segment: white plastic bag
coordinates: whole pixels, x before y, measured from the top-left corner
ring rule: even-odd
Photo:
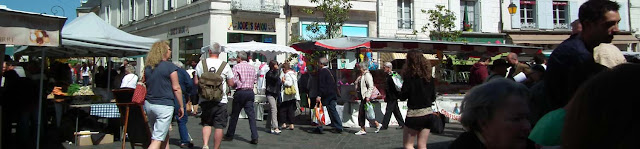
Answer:
[[[370,102],[366,102],[365,105],[365,110],[366,118],[369,120],[375,120],[375,114],[374,105]]]
[[[401,91],[402,86],[403,82],[403,81],[401,77],[398,73],[394,72],[392,76],[393,83],[395,84],[395,87],[397,91]]]

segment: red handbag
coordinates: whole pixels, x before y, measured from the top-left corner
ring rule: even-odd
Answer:
[[[146,84],[142,83],[147,80],[145,80],[144,75],[142,79],[144,81],[142,82],[139,82],[138,82],[134,91],[134,93],[132,99],[132,103],[135,103],[140,105],[144,105],[144,101],[147,93],[147,90],[145,85]]]

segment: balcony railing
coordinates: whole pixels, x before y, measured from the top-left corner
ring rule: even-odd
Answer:
[[[250,11],[257,12],[278,13],[280,12],[280,6],[278,0],[232,0],[231,3],[231,9],[233,10]]]
[[[567,23],[554,23],[554,29],[570,29],[569,24]]]
[[[398,28],[401,29],[413,29],[413,23],[415,22],[410,19],[398,19]]]
[[[537,24],[534,22],[527,22],[529,23],[522,22],[521,24],[521,28],[524,29],[537,29]]]

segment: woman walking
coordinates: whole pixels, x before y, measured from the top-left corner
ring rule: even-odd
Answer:
[[[85,63],[84,62],[81,68],[81,78],[83,82],[83,86],[85,86],[89,85],[90,79],[90,70],[87,64]]]
[[[367,109],[365,108],[368,103],[369,105],[371,95],[375,87],[373,82],[373,78],[371,74],[368,70],[369,66],[367,62],[359,62],[360,76],[355,80],[357,94],[361,100],[359,108],[358,120],[359,126],[362,128],[354,135],[366,135],[365,124],[365,118],[371,123],[376,123],[376,129],[375,133],[378,133],[382,125],[375,120],[375,116],[372,118],[366,117],[367,113],[366,114]]]
[[[283,76],[284,84],[284,92],[282,100],[283,100],[279,107],[278,111],[279,111],[278,115],[283,124],[281,129],[286,129],[293,130],[294,126],[293,121],[295,117],[295,112],[297,107],[296,104],[300,99],[298,85],[297,87],[298,82],[296,72],[292,70],[289,64],[285,63],[283,66],[284,78]]]
[[[435,99],[435,88],[431,72],[432,67],[428,60],[423,57],[423,52],[416,50],[411,50],[407,55],[407,60],[403,68],[402,75],[403,80],[404,80],[400,95],[400,100],[408,100],[408,109],[405,121],[405,125],[403,133],[403,143],[405,149],[413,149],[414,141],[417,135],[418,143],[418,148],[422,149],[426,149],[427,142],[432,122],[438,117],[432,114],[433,110],[431,108]]]
[[[281,75],[278,65],[277,61],[273,60],[268,63],[270,69],[266,74],[265,78],[266,80],[266,90],[265,94],[269,103],[270,107],[270,111],[269,116],[271,119],[271,128],[270,132],[276,134],[282,133],[281,132],[278,127],[279,124],[277,120],[277,99],[279,98],[281,91],[282,81],[280,78]]]
[[[144,71],[143,81],[146,83],[147,89],[147,93],[144,106],[146,111],[150,126],[152,127],[152,131],[151,144],[149,145],[149,149],[153,149],[168,148],[169,135],[168,134],[169,128],[174,112],[174,99],[179,104],[178,117],[182,118],[184,114],[182,98],[182,90],[179,84],[177,69],[179,68],[167,60],[171,57],[171,50],[168,43],[165,41],[160,41],[153,44],[151,49],[148,54]]]

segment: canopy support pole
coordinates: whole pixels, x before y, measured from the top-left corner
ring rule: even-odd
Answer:
[[[41,141],[42,121],[42,101],[46,99],[43,99],[43,94],[44,84],[43,86],[44,78],[45,59],[46,60],[45,54],[45,50],[47,49],[42,49],[41,51],[42,56],[41,61],[40,80],[39,96],[37,97],[39,98],[38,103],[38,115],[37,128],[36,149],[39,149]]]

